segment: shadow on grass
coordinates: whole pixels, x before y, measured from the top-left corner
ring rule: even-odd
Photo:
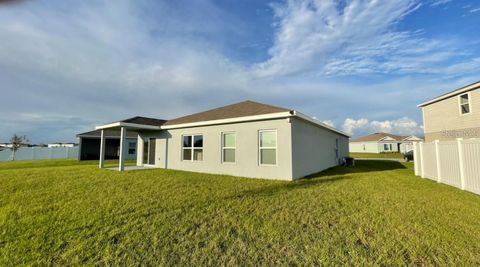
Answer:
[[[394,161],[374,160],[364,160],[360,161],[357,161],[355,167],[346,167],[340,166],[331,168],[321,172],[313,174],[298,180],[290,182],[280,182],[273,185],[242,191],[228,198],[231,199],[239,199],[254,196],[268,196],[277,194],[283,192],[311,187],[322,184],[333,183],[342,180],[354,179],[356,178],[353,174],[396,170],[401,169],[407,169],[404,165],[399,162]]]
[[[312,174],[307,176],[301,179],[313,179],[326,176],[339,175],[347,174],[352,173],[363,173],[384,171],[388,171],[400,169],[408,169],[405,165],[397,161],[377,160],[371,159],[373,160],[357,160],[354,167],[346,167],[340,166],[331,168],[318,173]]]

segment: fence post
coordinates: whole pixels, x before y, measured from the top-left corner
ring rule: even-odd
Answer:
[[[419,176],[419,167],[418,169],[419,162],[417,161],[418,159],[419,154],[417,149],[418,149],[417,143],[415,141],[413,144],[413,149],[414,153],[413,157],[414,163],[414,170],[415,176]]]
[[[68,159],[69,157],[69,148],[67,145],[66,150],[66,157],[64,158]]]
[[[461,187],[462,190],[465,190],[465,177],[464,160],[463,145],[462,143],[463,139],[461,138],[457,138],[457,142],[459,157],[459,167],[460,171]]]
[[[32,153],[31,152],[32,160],[35,160],[35,147],[31,147]]]
[[[441,166],[440,159],[439,144],[439,140],[435,140],[434,142],[435,144],[435,148],[437,171],[437,182],[441,183]]]
[[[424,154],[423,147],[424,143],[423,142],[419,142],[420,152],[420,173],[422,178],[425,178],[424,171]]]

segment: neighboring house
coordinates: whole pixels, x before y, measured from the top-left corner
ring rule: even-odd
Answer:
[[[166,121],[160,120],[156,123],[146,117],[144,121],[120,121],[95,127],[101,130],[105,139],[109,130],[121,130],[121,140],[125,140],[130,130],[138,135],[137,150],[137,166],[141,166],[250,177],[289,180],[300,178],[338,165],[342,158],[348,156],[348,135],[296,111],[249,101],[234,104]],[[127,150],[125,144],[120,140],[121,147],[119,170],[124,170],[124,156]],[[101,155],[100,168],[104,164]]]
[[[12,144],[10,143],[0,143],[0,147],[3,148],[11,148],[12,146]]]
[[[351,140],[349,144],[349,148],[350,152],[375,153],[398,152],[404,153],[413,150],[413,142],[419,142],[424,140],[420,137],[414,136],[404,136],[396,135],[388,133],[375,133],[357,139]]]
[[[48,146],[47,147],[74,147],[78,145],[74,143],[50,143],[46,145]]]
[[[418,105],[422,109],[425,137],[426,142],[437,140],[454,140],[458,138],[480,138],[480,81],[458,89],[454,91],[447,93]]]
[[[79,139],[79,160],[98,160],[100,157],[100,152],[101,130],[92,131],[83,133],[76,135]],[[104,159],[119,159],[120,143],[120,130],[104,130],[105,140],[105,152]],[[126,137],[126,142],[128,148],[125,155],[125,159],[130,160],[136,159],[137,155],[137,148],[136,150],[137,142],[137,133],[128,131]]]

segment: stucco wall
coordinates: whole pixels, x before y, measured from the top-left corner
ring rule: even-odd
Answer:
[[[394,152],[399,152],[398,144],[397,142],[381,141],[379,142],[357,142],[351,143],[349,144],[350,150],[350,152],[365,153],[373,153]],[[384,148],[384,144],[391,145],[392,150],[385,150]]]
[[[426,106],[422,108],[424,119],[425,142],[428,142],[436,140],[454,140],[457,138],[480,138],[480,89],[476,89],[471,91],[470,92],[470,105],[471,113],[467,114],[460,114],[459,99],[459,95],[454,96]]]
[[[230,124],[167,130],[159,132],[141,132],[141,137],[139,140],[139,156],[143,149],[143,138],[152,137],[157,137],[156,160],[156,166],[164,168],[209,173],[224,174],[247,177],[290,180],[292,179],[292,167],[291,130],[291,126],[287,119],[272,120]],[[277,166],[261,166],[259,163],[258,140],[258,130],[277,129]],[[203,157],[203,161],[186,161],[182,160],[182,136],[190,134],[202,134],[204,144]],[[222,155],[221,151],[222,147],[222,132],[236,132],[236,163],[222,163]],[[137,164],[141,164],[142,158],[140,155],[137,159]]]
[[[316,173],[339,164],[339,159],[348,156],[349,152],[348,142],[348,138],[344,136],[300,119],[294,118],[291,120],[292,126],[292,140],[293,162],[293,178],[299,178],[304,177],[310,174]],[[338,139],[339,148],[338,159],[335,153],[336,139]]]
[[[365,153],[380,153],[379,147],[377,142],[363,142],[361,143],[357,142],[353,142],[349,144],[350,152]]]

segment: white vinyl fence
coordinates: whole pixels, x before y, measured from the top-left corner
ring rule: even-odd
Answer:
[[[421,142],[414,144],[415,175],[430,179],[442,183],[457,187],[463,190],[467,190],[480,195],[480,139],[470,139],[466,140],[458,139],[455,141],[438,141],[425,143]]]
[[[17,150],[15,156],[15,160],[30,160],[53,159],[74,159],[78,158],[78,147],[26,147],[22,147]],[[10,149],[6,148],[0,152],[0,161],[8,161],[12,160],[13,153]]]

